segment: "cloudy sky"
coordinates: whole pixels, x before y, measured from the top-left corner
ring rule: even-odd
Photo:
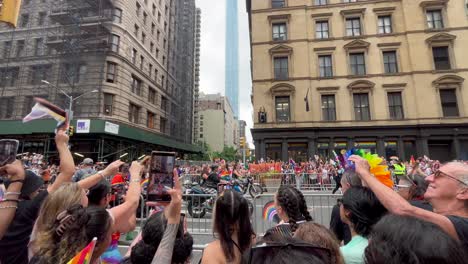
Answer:
[[[220,93],[224,95],[225,91],[224,86],[225,74],[224,69],[225,57],[224,59],[225,49],[225,0],[196,0],[197,7],[201,8],[202,12],[201,41],[201,78],[200,89],[205,93]],[[252,120],[252,115],[253,111],[250,98],[251,92],[250,59],[248,20],[245,5],[245,0],[238,0],[239,8],[239,63],[240,67],[239,78],[240,93],[239,97],[240,107],[240,119],[246,121],[248,126],[247,137],[252,147],[253,147],[250,129],[253,125]]]

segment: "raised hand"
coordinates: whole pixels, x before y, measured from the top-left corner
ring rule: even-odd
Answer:
[[[103,170],[103,174],[106,176],[111,176],[117,174],[118,171],[120,166],[124,164],[124,162],[120,160],[116,160],[110,164]]]
[[[15,160],[13,163],[5,165],[6,166],[0,167],[0,174],[6,174],[10,180],[24,180],[25,176],[25,172],[24,167],[21,161],[19,160]]]
[[[371,172],[370,171],[370,166],[367,160],[357,155],[351,155],[348,160],[354,162],[355,166],[355,169],[359,176],[361,177],[362,174]]]
[[[63,145],[67,146],[69,141],[69,137],[64,129],[59,129],[56,134],[55,138],[56,146]]]

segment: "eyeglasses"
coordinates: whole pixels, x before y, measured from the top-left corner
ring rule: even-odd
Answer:
[[[439,177],[444,176],[456,181],[462,184],[463,185],[468,186],[468,184],[460,180],[453,176],[443,172],[439,170],[437,170],[434,174],[434,178],[441,178]]]
[[[409,188],[413,186],[411,185],[403,185],[397,184],[399,185],[395,185],[395,191],[399,191],[400,189]]]

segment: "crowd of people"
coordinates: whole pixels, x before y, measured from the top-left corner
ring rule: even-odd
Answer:
[[[343,195],[333,210],[329,229],[313,221],[303,193],[293,185],[284,184],[276,192],[274,202],[280,223],[263,234],[256,234],[252,224],[248,200],[236,190],[225,190],[216,197],[213,221],[214,241],[205,248],[200,262],[204,264],[219,263],[336,263],[341,264],[368,263],[372,264],[389,263],[468,263],[468,165],[462,161],[443,164],[423,158],[406,165],[394,158],[389,165],[398,180],[393,189],[384,185],[371,174],[368,161],[358,156],[350,156],[354,169],[344,169],[332,161],[312,160],[303,164],[292,161],[263,163],[284,174],[308,171],[335,171],[334,178]],[[196,240],[188,231],[185,216],[182,212],[182,191],[180,174],[199,174],[206,181],[222,182],[223,177],[244,177],[262,164],[243,165],[218,160],[215,174],[206,164],[199,166],[178,166],[173,170],[174,188],[168,191],[171,197],[170,203],[153,203],[154,208],[126,254],[122,256],[117,247],[119,236],[134,229],[147,162],[147,158],[127,164],[119,160],[104,166],[86,158],[77,168],[68,147],[69,136],[60,129],[55,138],[60,163],[47,181],[40,172],[50,167],[33,170],[34,161],[22,158],[0,168],[5,188],[0,205],[0,264],[24,264],[67,263],[93,240],[98,240],[91,258],[91,264],[108,263],[144,264],[157,263],[189,263]],[[112,183],[124,181],[128,184],[124,201],[110,208]]]

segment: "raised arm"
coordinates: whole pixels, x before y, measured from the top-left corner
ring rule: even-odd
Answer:
[[[181,208],[182,202],[182,192],[177,170],[175,168],[173,172],[174,184],[174,189],[167,191],[171,196],[171,201],[169,205],[165,208],[164,213],[167,220],[167,226],[164,233],[163,237],[159,245],[155,255],[151,263],[154,264],[171,264],[173,252],[174,245],[178,229],[179,229]]]
[[[431,222],[437,225],[454,238],[458,240],[459,238],[455,229],[451,221],[445,216],[432,212],[413,206],[398,194],[376,179],[370,172],[368,161],[358,156],[352,155],[349,160],[354,162],[356,167],[356,172],[367,185],[374,193],[387,210],[394,214],[405,216],[412,216],[425,221]]]
[[[2,239],[15,215],[16,209],[17,209],[18,201],[25,177],[25,173],[23,165],[21,161],[17,160],[14,163],[6,165],[7,166],[0,167],[0,174],[4,174],[8,175],[10,183],[6,191],[5,199],[0,203],[0,240]]]
[[[71,153],[68,147],[69,137],[63,129],[59,129],[55,137],[56,146],[59,154],[60,164],[60,171],[54,183],[47,188],[47,192],[51,193],[60,187],[64,182],[70,182],[75,172],[75,166],[73,158]]]
[[[78,183],[81,188],[85,189],[89,189],[93,186],[100,182],[101,180],[116,174],[118,171],[120,166],[124,164],[124,162],[119,160],[116,160],[110,164],[103,170],[91,176],[79,181]]]
[[[144,159],[141,163],[137,161],[133,161],[131,166],[129,170],[131,177],[128,190],[126,196],[125,202],[118,206],[111,208],[110,211],[114,217],[115,220],[114,225],[114,231],[125,233],[130,231],[134,229],[136,224],[136,210],[137,210],[140,198],[141,190],[140,181],[141,183],[141,173],[145,164],[148,159]]]

